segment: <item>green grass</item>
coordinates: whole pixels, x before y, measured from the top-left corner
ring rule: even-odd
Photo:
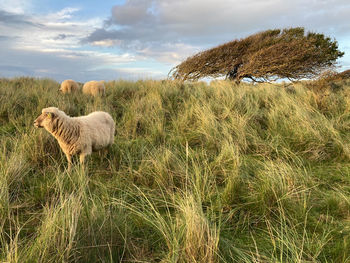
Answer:
[[[204,83],[184,83],[172,81],[113,81],[107,83],[106,97],[93,98],[79,93],[66,95],[58,93],[58,83],[48,79],[16,78],[18,79],[0,79],[0,262],[275,262],[350,262],[350,80],[331,83],[328,89],[318,90],[315,83],[297,83],[286,88],[284,84],[238,85],[223,81]],[[99,109],[109,112],[116,122],[116,141],[107,154],[94,153],[88,159],[85,169],[80,168],[76,157],[73,172],[67,173],[67,162],[56,141],[47,131],[33,128],[33,122],[43,107],[56,106],[71,116],[83,115]]]

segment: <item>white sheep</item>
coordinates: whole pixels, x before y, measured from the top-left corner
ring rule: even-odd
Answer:
[[[62,81],[59,91],[61,91],[63,93],[70,93],[76,91],[78,91],[80,88],[79,84],[73,80],[69,79]]]
[[[92,151],[98,150],[113,144],[114,140],[115,123],[110,114],[100,111],[93,112],[85,116],[75,117],[71,117],[67,115],[62,111],[55,107],[43,108],[42,113],[34,122],[34,126],[37,128],[44,128],[56,138],[62,150],[66,155],[68,163],[68,171],[71,171],[72,160],[72,156],[76,154],[80,154],[80,163],[84,164],[85,156],[91,154]]]
[[[104,81],[93,81],[95,80],[87,82],[83,85],[83,86],[82,90],[84,94],[89,94],[95,96],[100,95],[98,94],[105,95],[105,88]]]

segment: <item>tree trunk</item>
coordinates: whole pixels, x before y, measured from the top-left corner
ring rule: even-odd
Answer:
[[[226,78],[227,79],[234,81],[237,81],[235,82],[239,83],[241,79],[238,78],[238,71],[239,67],[243,64],[238,64],[234,66],[232,70],[231,70],[227,73]]]

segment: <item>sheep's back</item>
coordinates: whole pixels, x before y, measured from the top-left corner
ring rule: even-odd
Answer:
[[[84,84],[82,90],[84,94],[90,94],[91,87],[91,83],[89,82],[88,82]]]
[[[68,80],[64,80],[61,84],[61,91],[64,93],[69,93],[75,91],[79,89],[79,85],[73,80],[69,79]]]
[[[91,141],[93,150],[97,150],[104,147],[108,146],[114,142],[114,138],[115,124],[113,119],[108,113],[99,111],[100,112],[93,112],[86,116],[78,117],[80,122],[82,123],[84,136],[87,136]]]
[[[101,94],[99,93],[104,94],[105,89],[104,84],[102,81],[90,81],[86,83],[85,83],[83,87],[83,93],[86,94],[90,94],[94,96]]]

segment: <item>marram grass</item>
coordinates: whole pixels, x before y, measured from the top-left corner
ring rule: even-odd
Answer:
[[[48,79],[17,78],[0,79],[0,262],[350,262],[350,81],[335,82],[317,89],[317,83],[303,82],[292,85],[283,84],[237,85],[223,81],[188,83],[172,81],[107,81],[106,97],[94,98],[80,94],[65,95],[58,93],[59,83]],[[75,157],[72,173],[67,172],[67,162],[54,138],[45,131],[33,128],[33,122],[43,107],[55,106],[72,116],[87,114],[96,110],[108,111],[116,122],[115,144],[106,151],[91,154],[85,167],[81,167]]]

